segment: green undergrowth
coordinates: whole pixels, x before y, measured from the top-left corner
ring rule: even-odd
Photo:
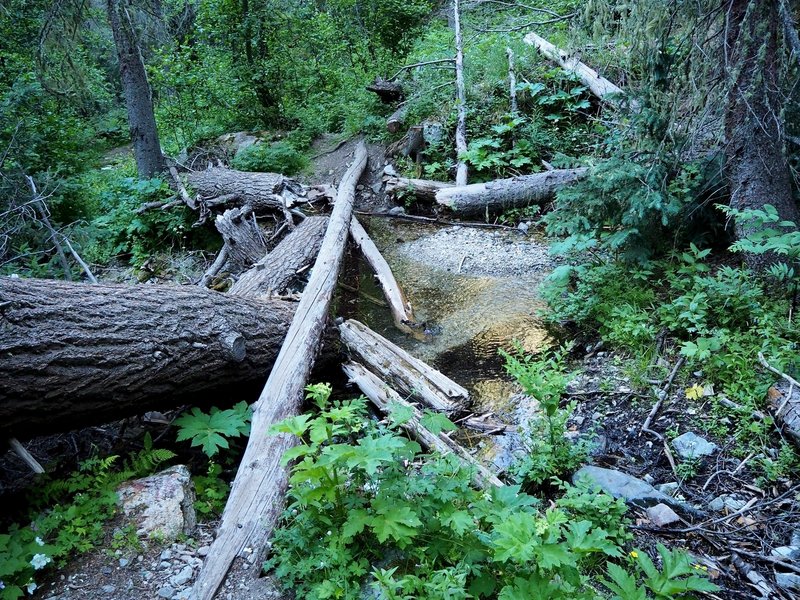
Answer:
[[[308,599],[358,598],[371,587],[378,597],[394,599],[526,598],[620,598],[624,599],[693,597],[693,592],[717,589],[699,574],[685,553],[659,548],[660,568],[642,551],[626,551],[625,505],[586,487],[558,483],[563,493],[550,507],[515,485],[479,489],[472,485],[473,474],[452,456],[428,454],[400,432],[400,426],[412,415],[396,406],[386,421],[378,422],[368,416],[365,400],[331,401],[329,386],[318,385],[307,388],[319,412],[291,418],[274,427],[272,433],[297,436],[302,442],[284,455],[284,463],[292,464],[287,508],[272,540],[270,556],[264,567],[300,597]]]
[[[783,372],[797,375],[800,333],[791,318],[796,292],[794,274],[797,268],[792,241],[782,242],[783,231],[764,234],[763,229],[754,242],[749,238],[738,243],[735,248],[777,252],[777,260],[764,276],[758,276],[732,256],[691,245],[685,250],[663,259],[634,264],[595,255],[593,261],[558,267],[543,290],[551,310],[549,320],[572,323],[581,330],[599,335],[610,347],[630,356],[643,385],[647,378],[666,376],[664,372],[645,372],[653,358],[657,338],[666,337],[673,354],[685,358],[686,365],[675,384],[687,382],[688,373],[699,373],[700,392],[686,391],[687,400],[709,401],[713,411],[697,421],[698,425],[718,435],[732,435],[736,441],[732,451],[741,457],[754,452],[767,481],[786,475],[796,459],[786,443],[776,452],[771,418],[759,422],[751,418],[753,410],[767,411],[767,391],[777,378],[759,365],[759,353]],[[740,407],[734,410],[719,403],[724,397]]]
[[[8,526],[5,533],[0,534],[0,600],[13,600],[36,591],[43,571],[48,565],[62,566],[74,555],[99,548],[106,537],[105,525],[117,512],[117,487],[126,480],[151,474],[176,455],[169,450],[155,448],[148,433],[144,439],[144,448],[124,460],[116,455],[104,457],[96,456],[81,463],[79,469],[63,478],[44,478],[29,496],[26,518]],[[112,543],[122,543],[119,539]]]

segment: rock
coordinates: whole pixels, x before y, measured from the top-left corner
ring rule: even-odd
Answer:
[[[662,527],[680,521],[680,517],[668,506],[662,503],[660,503],[647,509],[646,513],[649,520],[657,527]]]
[[[383,170],[383,174],[387,176],[396,176],[398,175],[396,170],[395,169],[391,164],[387,164]]]
[[[198,556],[203,557],[207,556],[209,554],[210,550],[210,546],[205,545],[207,546],[202,546],[198,548],[196,552]]]
[[[791,538],[790,545],[800,547],[800,530],[796,530],[792,533]]]
[[[187,565],[178,574],[171,578],[171,583],[176,586],[179,587],[184,585],[192,579],[193,575],[193,570],[191,566]]]
[[[137,528],[137,534],[149,536],[156,535],[166,540],[175,540],[181,533],[190,534],[196,525],[196,519],[193,505],[194,494],[189,471],[184,465],[178,465],[165,470],[155,475],[125,483],[117,489],[124,514],[133,520]]]
[[[371,189],[374,194],[378,194],[382,191],[383,184],[380,180],[371,186]]]
[[[167,569],[171,568],[172,564],[170,561],[161,561],[160,565],[159,563],[159,568],[163,569]]]
[[[113,594],[116,590],[116,586],[112,585],[106,585],[102,586],[101,591],[105,594]]]
[[[520,222],[517,227],[517,229],[521,232],[525,234],[527,234],[529,229],[529,224],[525,222]]]
[[[772,556],[785,560],[791,561],[800,558],[800,547],[792,546],[783,546],[775,548],[771,551]]]
[[[792,573],[788,573],[776,572],[775,578],[777,585],[785,589],[794,590],[800,590],[800,575]]]
[[[669,496],[674,496],[679,488],[679,484],[676,482],[669,482],[656,486],[657,490]]]
[[[702,516],[702,512],[687,504],[658,491],[651,485],[641,480],[620,471],[593,466],[584,466],[573,475],[573,484],[582,479],[587,479],[607,493],[615,498],[622,498],[628,503],[639,507],[646,508],[662,503],[676,510],[696,516]]]
[[[175,590],[171,585],[166,585],[157,590],[157,595],[161,598],[172,599],[175,594]]]
[[[718,512],[722,511],[725,506],[723,495],[715,498],[709,503],[708,508],[713,511]]]
[[[747,502],[745,500],[741,499],[734,495],[722,494],[711,501],[708,506],[709,509],[714,511],[719,512],[726,508],[731,512],[736,512],[745,506]]]
[[[110,575],[113,573],[113,569],[112,568],[108,566],[104,566],[103,568],[102,566],[101,572],[105,575]]]
[[[400,206],[396,206],[387,211],[387,214],[395,216],[402,215],[406,212],[404,207]]]
[[[119,561],[119,565],[122,569],[123,568],[127,567],[130,561],[129,560],[129,559],[124,558],[120,558]]]
[[[708,441],[692,432],[687,432],[676,438],[672,441],[672,445],[680,456],[684,459],[691,459],[704,456],[708,456],[714,453],[717,449],[716,444]]]

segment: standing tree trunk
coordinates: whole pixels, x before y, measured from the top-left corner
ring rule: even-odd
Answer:
[[[166,170],[166,164],[161,150],[155,118],[151,90],[147,77],[144,64],[130,15],[127,8],[127,0],[107,0],[108,15],[118,56],[121,82],[126,101],[127,111],[139,178],[148,179]]]
[[[455,142],[457,155],[457,169],[455,182],[457,186],[467,185],[468,177],[467,165],[461,157],[467,151],[466,132],[466,96],[463,69],[463,44],[460,20],[459,0],[453,0],[453,25],[455,33],[456,57],[455,61],[456,75],[457,107],[458,115],[455,136]]]
[[[780,19],[777,3],[767,0],[733,0],[728,16],[726,45],[730,63],[724,67],[736,76],[730,83],[725,119],[727,174],[731,191],[730,206],[736,209],[761,209],[766,204],[773,204],[781,218],[800,224],[800,212],[792,196],[791,177],[782,144],[783,128],[781,98],[781,84],[778,73],[780,57],[779,44]],[[736,222],[736,236],[743,237],[754,232],[753,226],[740,222]],[[750,260],[751,266],[758,269],[770,262],[770,257],[752,256]]]

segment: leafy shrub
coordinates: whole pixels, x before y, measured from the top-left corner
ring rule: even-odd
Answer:
[[[394,599],[493,598],[508,600],[534,597],[598,599],[604,597],[588,574],[606,558],[622,559],[623,553],[606,530],[586,519],[570,520],[569,514],[559,507],[538,511],[539,501],[512,485],[480,491],[471,486],[471,475],[454,456],[422,455],[419,445],[399,435],[395,417],[386,425],[367,418],[365,400],[331,401],[328,386],[309,386],[310,395],[321,410],[316,416],[306,414],[288,419],[273,428],[273,433],[299,436],[302,444],[286,452],[284,462],[297,461],[292,468],[287,508],[272,541],[271,556],[265,566],[300,597],[311,600],[331,598],[359,599],[366,581],[383,596]],[[643,585],[669,597],[681,585],[683,592],[718,589],[694,573],[685,573],[686,555],[669,553],[669,571],[659,572],[645,563]],[[621,577],[628,571],[610,562],[606,587],[631,584]],[[572,511],[585,510],[586,505],[575,497]],[[636,587],[640,578],[638,574],[628,576]]]
[[[250,432],[251,411],[246,402],[242,401],[230,409],[221,410],[213,406],[207,414],[195,407],[174,421],[178,428],[177,441],[191,440],[191,446],[201,446],[202,451],[210,459],[214,457],[221,448],[229,448],[228,438],[233,438],[241,436],[248,436]]]
[[[285,141],[281,141],[268,144],[262,143],[253,145],[238,151],[231,163],[234,168],[246,171],[271,172],[280,173],[288,176],[293,175],[308,167],[308,158]]]

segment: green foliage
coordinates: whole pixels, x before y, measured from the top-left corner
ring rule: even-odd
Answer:
[[[516,459],[510,470],[519,483],[540,485],[555,476],[563,476],[575,470],[586,458],[590,443],[584,439],[573,442],[566,437],[568,420],[575,407],[573,402],[564,409],[560,408],[560,400],[569,378],[564,366],[565,348],[554,352],[546,352],[539,356],[526,355],[518,347],[513,355],[501,349],[500,354],[505,360],[505,369],[519,384],[527,396],[538,402],[541,414],[529,422],[525,440],[526,452]]]
[[[594,486],[590,481],[579,481],[574,485],[555,480],[555,487],[563,491],[563,495],[556,500],[556,506],[566,512],[573,521],[585,520],[590,522],[596,527],[606,530],[610,539],[620,546],[624,545],[634,538],[627,528],[631,521],[625,517],[627,510],[627,506],[622,498],[616,499]]]
[[[199,516],[204,519],[212,519],[222,514],[230,489],[229,484],[221,477],[222,473],[222,467],[217,463],[210,461],[205,475],[195,475],[192,479],[195,489],[196,498],[195,509]]]
[[[213,406],[207,414],[195,407],[174,421],[178,428],[177,441],[191,440],[191,446],[201,446],[202,451],[210,459],[214,457],[222,447],[226,449],[230,447],[228,438],[232,438],[249,435],[250,429],[251,411],[246,402],[242,401],[230,409],[221,410]]]
[[[311,599],[359,599],[367,582],[381,595],[393,599],[490,598],[507,599],[536,597],[602,599],[590,577],[605,559],[624,557],[615,539],[623,535],[619,530],[610,535],[595,513],[592,520],[579,515],[591,513],[594,506],[605,508],[611,526],[621,528],[624,508],[607,499],[590,500],[586,491],[572,493],[566,484],[565,506],[538,512],[539,501],[512,485],[480,491],[471,486],[471,475],[454,456],[423,455],[419,446],[400,435],[395,424],[386,425],[367,418],[365,400],[331,401],[328,386],[311,386],[308,391],[321,412],[293,417],[272,428],[273,433],[299,436],[302,444],[287,451],[283,461],[293,463],[287,507],[282,524],[274,534],[270,557],[265,566],[300,597]],[[670,563],[670,570],[651,575],[664,590],[685,575]],[[689,561],[681,554],[675,553],[673,562]]]
[[[307,168],[309,163],[308,158],[287,142],[281,141],[269,144],[265,143],[256,144],[238,151],[231,164],[234,168],[246,171],[271,172],[283,174],[289,176],[293,175]]]
[[[125,460],[121,468],[113,468],[119,463],[118,456],[94,457],[82,463],[78,471],[63,479],[46,480],[30,498],[30,513],[27,526],[12,524],[6,533],[0,535],[0,599],[15,599],[36,589],[36,573],[51,563],[62,565],[74,554],[94,549],[105,537],[104,524],[117,513],[117,485],[128,479],[149,474],[176,455],[168,450],[154,448],[149,433],[144,439],[144,448]]]

